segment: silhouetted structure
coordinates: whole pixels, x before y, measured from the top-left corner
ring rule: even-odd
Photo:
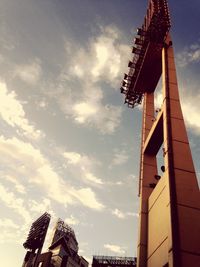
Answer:
[[[136,258],[132,257],[126,257],[108,256],[93,256],[92,267],[136,267]]]
[[[52,258],[51,263],[56,267],[62,266],[63,267],[71,267],[69,266],[76,267],[88,267],[88,262],[82,257],[78,255],[78,242],[77,242],[75,234],[72,228],[70,227],[60,219],[59,219],[54,229],[54,232],[52,240],[51,245],[49,249],[52,253]]]
[[[88,263],[83,257],[78,255],[78,243],[75,236],[73,229],[66,224],[60,219],[58,221],[54,229],[52,241],[48,252],[44,253],[41,253],[42,248],[50,220],[50,215],[46,213],[43,215],[32,224],[31,229],[26,242],[24,244],[25,248],[29,249],[26,255],[24,260],[23,267],[88,267]],[[37,253],[34,252],[38,249]]]
[[[28,267],[31,265],[28,263],[32,263],[34,267],[34,265],[37,261],[41,253],[41,252],[44,242],[48,228],[50,221],[50,215],[47,213],[45,213],[41,216],[34,222],[33,223],[30,230],[26,241],[23,245],[26,249],[28,249],[27,253],[25,257],[23,267]]]
[[[170,28],[170,21],[167,0],[149,0],[149,4],[143,25],[138,31],[133,50],[134,55],[133,59],[128,65],[130,68],[129,73],[124,75],[124,79],[122,83],[121,92],[125,94],[125,103],[132,108],[141,103],[143,98],[143,113],[140,170],[139,190],[140,202],[140,218],[137,263],[138,267],[200,267],[200,194],[190,149],[179,98],[178,88],[172,43],[169,32]],[[162,89],[163,99],[161,107],[155,113],[154,100],[154,93],[161,75],[162,73]],[[156,156],[162,147],[163,154],[164,166],[162,166],[162,176],[158,175]]]

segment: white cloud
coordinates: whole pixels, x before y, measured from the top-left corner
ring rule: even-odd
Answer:
[[[75,118],[76,121],[81,124],[84,123],[85,123],[85,121],[92,117],[96,115],[97,111],[98,111],[96,106],[92,106],[92,104],[91,103],[83,102],[82,103],[78,103],[73,106],[73,109],[76,115]]]
[[[92,182],[93,183],[99,184],[103,184],[102,180],[98,178],[93,174],[89,172],[87,172],[86,171],[85,176],[87,180]]]
[[[7,228],[2,228],[1,226],[0,237],[0,244],[4,245],[10,243],[14,244],[19,243],[20,235],[18,228],[17,230],[11,227]]]
[[[123,72],[127,67],[128,56],[130,55],[130,47],[122,43],[123,38],[121,33],[118,28],[113,25],[111,25],[104,27],[100,27],[101,31],[99,36],[91,39],[87,49],[80,48],[78,51],[76,56],[73,60],[74,64],[73,63],[70,70],[73,75],[80,77],[85,77],[86,74],[93,82],[102,81],[107,81],[111,86],[118,87]]]
[[[118,181],[117,183],[116,181],[116,185],[120,185],[119,186],[123,185],[123,182],[122,181]]]
[[[59,104],[62,110],[65,114],[67,118],[72,118],[75,123],[92,128],[96,128],[100,133],[105,134],[110,134],[114,133],[119,125],[120,125],[122,110],[121,106],[116,106],[111,104],[107,105],[102,103],[103,99],[103,92],[101,88],[95,84],[88,82],[83,81],[80,87],[80,91],[78,97],[76,92],[71,89],[68,89],[68,94],[63,95],[62,92],[58,99]]]
[[[3,229],[1,228],[6,228],[19,229],[19,225],[18,225],[11,220],[12,219],[6,218],[2,218],[4,219],[0,219],[0,228]]]
[[[187,125],[187,126],[194,130],[194,131],[196,134],[200,134],[200,119],[199,121],[200,108],[199,104],[200,98],[200,94],[196,94],[195,96],[192,95],[183,97],[183,98],[181,103],[182,107],[185,121]]]
[[[13,127],[17,127],[19,132],[22,132],[22,134],[30,138],[37,139],[42,136],[42,135],[41,131],[37,130],[33,125],[31,125],[26,117],[26,115],[22,105],[18,99],[16,94],[14,91],[10,92],[8,92],[7,86],[4,82],[0,81],[0,114],[3,120],[8,124]]]
[[[108,83],[108,90],[118,89],[120,86],[120,82],[123,73],[127,68],[128,57],[130,54],[130,47],[123,43],[123,39],[122,34],[114,25],[100,28],[101,32],[98,36],[90,39],[87,47],[76,47],[77,53],[72,56],[71,53],[67,55],[67,65],[64,67],[59,79],[57,87],[58,95],[54,95],[59,103],[61,109],[65,114],[67,118],[73,118],[74,122],[81,125],[97,129],[101,134],[110,134],[114,133],[120,124],[122,112],[121,106],[105,103],[104,93],[102,87],[102,83]],[[69,53],[68,48],[65,52]]]
[[[184,67],[191,63],[196,63],[200,62],[200,44],[196,43],[197,44],[194,44],[189,47],[187,47],[181,52],[177,55],[177,60],[178,64],[180,67]]]
[[[139,214],[135,212],[128,212],[127,214],[128,216],[139,217]]]
[[[108,105],[104,106],[100,103],[92,104],[94,103],[87,102],[83,102],[80,104],[75,105],[73,116],[76,122],[80,124],[86,124],[84,125],[94,126],[103,134],[110,134],[114,133],[117,127],[119,126],[122,112],[122,108],[121,107],[117,107],[113,105]],[[86,107],[82,109],[81,108],[81,107]]]
[[[54,212],[52,209],[51,204],[51,200],[47,198],[43,197],[40,201],[32,200],[31,199],[28,203],[29,209],[31,212],[35,212],[39,214],[42,214],[46,212],[50,213],[51,215],[55,213]]]
[[[42,72],[41,65],[40,61],[36,59],[36,60],[31,63],[32,64],[17,65],[14,72],[14,77],[18,77],[23,81],[31,85],[35,85],[39,80],[41,76]]]
[[[79,204],[83,205],[92,209],[101,210],[103,209],[103,205],[98,201],[94,192],[89,187],[83,188],[77,188],[73,187],[70,183],[65,180],[58,174],[54,170],[51,164],[38,149],[34,148],[31,144],[24,142],[16,138],[8,139],[2,136],[0,138],[0,151],[2,158],[2,163],[4,166],[4,171],[19,181],[23,182],[26,186],[27,190],[33,185],[38,187],[40,191],[42,191],[46,198],[53,200],[64,205]],[[6,204],[14,205],[14,196],[10,193],[4,190],[1,195],[3,202],[3,195],[5,196],[4,199],[12,199]],[[20,204],[22,205],[23,200],[19,198],[18,203],[18,211],[20,208]],[[47,199],[46,199],[42,206],[48,207],[49,203]],[[27,213],[22,207],[22,212]],[[24,168],[20,168],[21,165]]]
[[[40,166],[36,169],[36,178],[35,176],[31,177],[30,182],[37,185],[41,188],[43,188],[46,192],[48,197],[56,201],[61,204],[66,204],[64,205],[72,204],[74,203],[74,199],[72,197],[73,188],[65,183],[64,179],[57,174],[54,170],[50,163],[45,159],[43,157],[44,163],[44,164]]]
[[[15,186],[17,192],[18,192],[22,194],[26,194],[26,190],[24,185],[17,180],[16,177],[11,176],[9,175],[5,175],[4,178]],[[3,177],[3,174],[2,175]]]
[[[70,164],[71,164],[75,165],[81,163],[79,162],[83,161],[83,157],[78,153],[74,152],[64,152],[63,156],[69,161],[66,161]]]
[[[96,61],[92,69],[91,68],[91,73],[94,79],[98,80],[103,77],[105,77],[107,81],[111,83],[116,84],[115,79],[118,78],[119,72],[120,72],[120,68],[121,60],[119,51],[120,47],[116,48],[114,43],[115,39],[110,38],[110,36],[100,36],[93,44],[94,53],[95,55]]]
[[[75,190],[72,192],[71,192],[76,198],[76,199],[80,201],[83,205],[92,209],[101,210],[104,208],[104,205],[97,200],[95,195],[91,188],[81,188],[83,189]]]
[[[42,100],[38,103],[38,106],[42,109],[46,109],[48,105],[48,102],[44,99]]]
[[[128,153],[127,155],[126,151],[122,151],[118,152],[118,151],[113,155],[113,159],[111,163],[110,167],[114,166],[121,165],[127,162],[129,158]]]
[[[94,175],[93,170],[95,166],[101,164],[96,160],[94,159],[89,157],[86,155],[82,155],[76,152],[71,152],[64,152],[63,155],[66,160],[67,160],[68,166],[68,167],[74,175],[78,175],[79,180],[80,178],[81,177],[83,181],[92,185],[102,185],[103,183],[101,179]]]
[[[12,193],[10,189],[0,184],[0,201],[7,207],[5,208],[13,211],[12,215],[18,223],[14,222],[8,218],[0,219],[0,225],[1,229],[0,236],[0,243],[4,244],[7,243],[17,243],[21,245],[25,240],[28,232],[33,221],[33,218],[39,217],[42,213],[46,211],[49,203],[44,197],[41,201],[37,201],[27,198],[26,200],[18,197],[13,191]],[[55,214],[52,210],[50,214]],[[1,205],[3,208],[2,204]]]
[[[116,253],[117,254],[125,254],[126,251],[125,251],[123,247],[117,245],[111,244],[105,244],[104,247],[105,248],[111,251],[112,252]]]
[[[79,220],[72,215],[71,216],[67,218],[64,220],[67,224],[72,225],[78,225],[80,223]]]
[[[112,210],[112,214],[116,216],[121,219],[124,219],[126,217],[124,213],[117,209],[116,208],[113,212]]]
[[[183,85],[182,89],[179,85],[179,91],[181,98],[181,105],[186,125],[188,127],[192,130],[197,134],[200,134],[200,123],[199,119],[200,109],[199,102],[200,100],[199,87],[198,83],[197,86],[194,81],[194,80],[187,83],[191,90],[187,90]],[[177,55],[177,62],[179,67],[184,67],[191,63],[199,63],[200,61],[200,44],[196,43],[191,45],[187,47],[181,52]],[[163,99],[162,93],[160,89],[157,93],[156,98],[156,106],[159,107],[162,105]]]
[[[130,216],[133,217],[138,217],[138,213],[132,212],[123,212],[116,208],[116,209],[112,211],[112,214],[119,218],[120,219],[125,219]]]
[[[182,94],[181,101],[181,105],[184,117],[185,122],[187,126],[188,127],[193,130],[196,134],[200,134],[200,119],[199,121],[200,108],[199,104],[200,98],[200,94],[196,93],[195,96],[191,93],[192,91],[192,89],[190,93],[188,93],[186,89],[182,88],[181,92]],[[157,93],[156,102],[157,106],[161,107],[163,99],[161,91],[158,95]]]
[[[25,207],[24,200],[21,198],[16,197],[16,195],[7,188],[0,184],[0,201],[4,203],[7,207],[15,211],[15,213],[19,215],[23,218],[26,223],[28,223],[31,221],[31,217],[30,214]]]
[[[155,106],[156,108],[160,108],[162,106],[163,100],[163,96],[161,90],[160,90],[156,92],[155,102]]]

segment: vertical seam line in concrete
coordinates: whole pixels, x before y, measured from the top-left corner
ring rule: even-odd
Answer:
[[[170,208],[171,218],[172,239],[173,245],[172,243],[173,251],[173,267],[181,267],[180,252],[180,246],[179,223],[178,219],[177,202],[176,186],[175,182],[174,161],[173,149],[172,144],[172,128],[170,119],[171,111],[170,105],[169,76],[168,50],[170,46],[167,44],[165,44],[164,49],[164,59],[165,71],[164,76],[165,74],[166,100],[166,121],[168,140],[169,152],[167,153],[169,165],[169,190],[171,202]]]

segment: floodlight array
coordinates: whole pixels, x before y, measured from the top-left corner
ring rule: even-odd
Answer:
[[[161,48],[164,44],[164,40],[165,40],[171,26],[168,7],[167,0],[150,0],[146,15],[142,27],[137,29],[137,35],[134,41],[134,46],[132,47],[133,59],[128,64],[129,69],[128,74],[124,74],[124,76],[120,90],[121,90],[121,93],[125,94],[125,103],[128,107],[133,108],[139,104],[141,104],[144,93],[149,90],[145,86],[141,86],[140,80],[146,78],[144,74],[147,67],[151,62],[156,60],[154,52],[161,53]]]
[[[51,214],[45,213],[34,222],[33,223],[30,229],[26,242],[23,244],[24,248],[29,249],[34,251],[37,249],[38,249],[42,248],[46,235],[50,220],[51,216],[49,215]]]

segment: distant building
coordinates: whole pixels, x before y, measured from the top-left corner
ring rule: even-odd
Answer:
[[[135,257],[126,257],[108,256],[93,256],[92,267],[136,267],[136,265],[137,261]]]
[[[88,263],[83,257],[78,255],[78,243],[75,235],[74,230],[61,220],[59,219],[54,230],[53,238],[52,239],[51,245],[48,250],[52,253],[52,257],[51,262],[53,267],[88,267]]]
[[[45,227],[45,231],[40,242],[38,242],[38,237],[41,231],[35,233],[35,225],[39,226],[39,230],[44,228],[43,224],[44,218],[47,217],[46,213],[43,215],[33,223],[29,234],[27,240],[29,241],[24,243],[24,247],[28,250],[25,257],[22,267],[88,267],[88,263],[83,257],[78,255],[78,243],[75,235],[74,230],[61,220],[59,219],[54,229],[53,236],[50,247],[49,246],[49,251],[45,253],[41,253],[42,247],[48,226],[46,223]],[[48,215],[49,220],[48,224],[50,220],[50,215]],[[42,222],[41,217],[43,220]]]

